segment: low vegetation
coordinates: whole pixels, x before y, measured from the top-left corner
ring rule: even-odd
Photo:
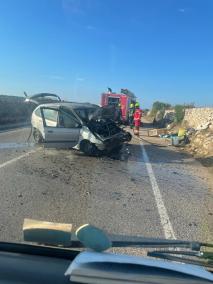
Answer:
[[[153,103],[152,108],[150,114],[151,117],[156,118],[160,121],[161,120],[163,119],[165,111],[171,109],[171,112],[174,112],[174,122],[177,123],[181,123],[184,117],[185,109],[187,108],[191,108],[195,107],[194,104],[195,103],[185,104],[178,104],[173,106],[170,104],[163,102],[157,101]]]
[[[25,122],[29,120],[32,111],[28,105],[24,103],[24,98],[16,96],[12,96],[0,95],[0,125],[8,124],[13,123]]]
[[[171,108],[171,105],[170,104],[158,101],[157,101],[153,103],[151,111],[150,116],[155,117],[158,111],[159,112],[164,113],[165,111],[165,109],[167,109]]]
[[[174,109],[175,111],[175,123],[181,123],[184,117],[185,110],[185,106],[183,105],[175,105]]]

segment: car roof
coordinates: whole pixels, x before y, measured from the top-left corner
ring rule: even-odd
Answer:
[[[69,102],[57,102],[55,103],[48,103],[39,105],[39,107],[47,107],[59,109],[57,108],[61,107],[65,107],[70,109],[74,109],[91,108],[99,108],[99,106],[94,104],[88,103]]]

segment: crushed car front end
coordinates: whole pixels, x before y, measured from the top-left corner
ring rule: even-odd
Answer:
[[[113,149],[117,149],[122,146],[124,142],[129,142],[131,139],[131,134],[125,131],[118,126],[117,126],[115,122],[109,119],[91,119],[87,125],[88,128],[96,138],[95,144],[97,148],[101,151],[109,152],[113,150]]]

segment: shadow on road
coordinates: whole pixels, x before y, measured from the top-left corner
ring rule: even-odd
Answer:
[[[201,158],[194,158],[201,163],[204,167],[208,168],[208,170],[212,175],[213,177],[213,156],[209,157]]]
[[[158,146],[155,144],[145,144],[144,146],[149,158],[151,163],[181,163],[186,162],[187,159],[192,158],[192,155],[185,153],[181,153],[176,151],[169,147],[165,146],[165,147],[160,145]],[[130,162],[131,161],[143,161],[142,147],[138,144],[130,144],[129,146],[129,150],[131,154],[129,157]]]
[[[201,163],[206,167],[213,167],[213,156],[209,157],[201,158],[196,158],[196,160],[197,160]]]
[[[160,146],[162,145],[157,146],[156,144],[145,144],[144,146],[149,158],[150,162],[153,164],[161,164],[163,167],[163,164],[193,164],[195,160],[196,161],[200,163],[210,171],[210,173],[213,173],[213,157],[207,157],[201,158],[195,157],[191,154],[186,152],[180,152],[178,151],[174,148],[170,146]],[[144,162],[143,157],[143,155],[141,145],[135,144],[131,144],[128,146],[131,154],[129,155],[128,160],[129,161]]]

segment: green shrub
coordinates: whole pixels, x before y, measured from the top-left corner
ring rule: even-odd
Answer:
[[[178,123],[182,122],[182,121],[184,117],[185,111],[185,106],[183,105],[175,105],[175,122]]]

